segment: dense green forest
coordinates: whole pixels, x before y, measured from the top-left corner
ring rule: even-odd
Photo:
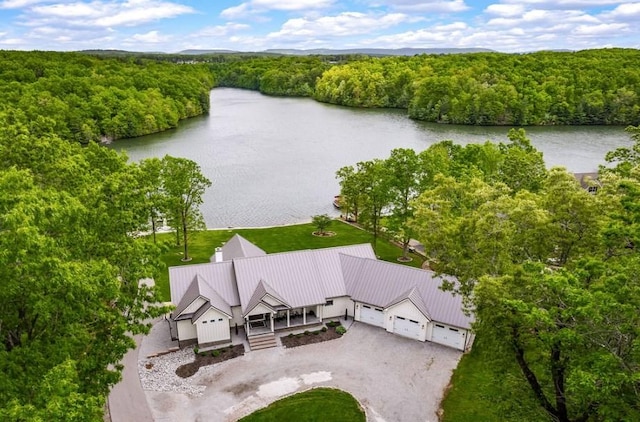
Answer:
[[[423,244],[428,266],[438,273],[456,276],[456,281],[445,282],[443,288],[461,294],[475,318],[474,329],[480,354],[475,349],[463,359],[462,371],[458,376],[445,410],[445,420],[545,420],[563,422],[612,421],[639,421],[640,413],[640,127],[626,129],[634,141],[632,148],[622,147],[607,154],[608,167],[601,167],[598,179],[589,181],[592,192],[581,185],[575,176],[560,166],[547,170],[541,153],[532,146],[523,129],[509,131],[509,142],[461,145],[444,140],[419,153],[405,149],[394,149],[387,159],[375,159],[339,169],[336,175],[340,182],[343,212],[357,215],[358,221],[372,231],[395,235],[398,240],[417,239]],[[468,360],[485,374],[481,384],[463,385],[475,376]],[[467,409],[459,404],[466,401],[478,402]]]
[[[157,277],[163,265],[159,258],[162,246],[134,234],[151,229],[150,224],[160,213],[182,227],[180,239],[187,256],[187,234],[202,220],[198,208],[203,190],[211,184],[202,176],[196,163],[186,159],[169,157],[130,164],[126,156],[92,141],[140,135],[173,127],[182,119],[207,112],[213,78],[208,68],[200,65],[161,63],[133,58],[97,58],[72,53],[0,52],[0,225],[0,298],[0,421],[103,421],[105,397],[120,377],[122,356],[135,344],[130,335],[149,332],[148,321],[169,311],[159,304],[158,291],[140,280]]]
[[[640,54],[639,50],[609,49],[576,52],[540,52],[528,54],[482,53],[375,58],[355,55],[295,57],[287,56],[213,55],[193,58],[167,55],[135,55],[0,51],[0,110],[10,121],[28,125],[32,133],[53,131],[62,138],[83,143],[139,136],[177,127],[179,120],[209,112],[209,90],[215,86],[235,87],[260,91],[268,95],[305,96],[324,102],[354,107],[381,107],[406,109],[411,118],[433,122],[480,125],[570,125],[574,124],[615,125],[640,124]]]
[[[605,49],[574,52],[540,52],[525,54],[484,53],[374,58],[359,56],[331,57],[296,57],[232,59],[211,64],[220,85],[258,90],[266,94],[310,96],[319,101],[354,107],[383,107],[407,109],[411,118],[433,122],[478,125],[638,125],[640,118],[640,51],[629,49]]]
[[[26,125],[33,134],[53,132],[62,138],[85,143],[90,141],[107,140],[139,136],[176,127],[179,120],[206,113],[209,108],[209,92],[214,84],[213,75],[204,64],[185,64],[181,65],[132,57],[110,58],[74,53],[0,51],[0,112],[7,116],[8,121]]]

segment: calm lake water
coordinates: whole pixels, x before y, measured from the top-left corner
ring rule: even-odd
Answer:
[[[340,189],[334,175],[340,167],[375,158],[387,158],[392,148],[405,147],[420,151],[446,138],[460,144],[507,141],[508,127],[476,127],[431,124],[409,120],[403,111],[354,109],[318,103],[310,99],[267,97],[257,92],[234,89],[219,88],[211,91],[211,110],[209,115],[183,121],[178,129],[144,137],[117,141],[111,145],[115,150],[125,150],[132,160],[169,155],[188,158],[198,162],[204,173],[214,184],[206,193],[202,209],[208,228],[267,226],[309,221],[313,215],[324,214],[337,215],[330,202]],[[632,144],[622,127],[530,127],[526,131],[534,146],[543,152],[547,166],[562,165],[575,172],[595,171],[607,151]]]

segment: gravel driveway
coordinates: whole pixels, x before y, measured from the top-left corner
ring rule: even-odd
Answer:
[[[145,382],[145,359],[140,360],[140,371],[148,402],[156,421],[234,421],[286,395],[318,386],[331,386],[347,391],[360,401],[367,413],[367,420],[376,422],[437,421],[436,412],[444,390],[461,356],[461,352],[443,346],[406,339],[356,321],[342,338],[322,343],[287,349],[281,347],[251,352],[242,357],[200,369],[196,375],[184,381],[170,372],[176,367],[169,364],[165,374],[154,378],[161,383]],[[156,369],[162,367],[161,357],[153,359]]]

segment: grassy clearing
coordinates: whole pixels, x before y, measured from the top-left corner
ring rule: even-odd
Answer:
[[[476,339],[472,351],[468,354],[464,355],[454,372],[451,381],[451,387],[448,391],[442,403],[444,412],[441,422],[475,422],[479,421],[494,422],[508,421],[539,422],[550,421],[547,416],[536,403],[517,368],[514,362],[512,366],[496,362],[489,351],[485,350],[480,339]]]
[[[365,415],[357,401],[349,394],[343,391],[327,388],[318,388],[290,396],[275,402],[269,406],[241,419],[242,422],[279,422],[286,421],[309,422],[331,422],[335,421],[350,422],[365,422]]]
[[[315,237],[311,233],[317,229],[311,224],[305,224],[253,229],[233,229],[211,230],[196,233],[190,236],[189,245],[189,254],[193,260],[186,262],[182,262],[182,246],[175,246],[175,234],[167,233],[158,235],[158,242],[164,245],[164,252],[162,259],[168,267],[208,262],[216,247],[220,246],[237,233],[269,253],[282,252],[296,250],[321,248],[374,242],[371,234],[345,223],[338,221],[333,221],[329,229],[337,234],[331,237]],[[398,263],[397,259],[401,254],[401,249],[395,245],[383,239],[378,239],[376,252],[381,260]],[[164,301],[169,301],[170,297],[168,277],[168,272],[165,268],[156,281]],[[422,262],[421,256],[411,253],[413,261],[405,264],[420,268]]]

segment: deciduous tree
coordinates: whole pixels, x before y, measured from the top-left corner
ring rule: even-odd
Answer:
[[[191,260],[188,254],[188,235],[190,231],[204,229],[204,222],[199,207],[203,201],[202,197],[206,189],[213,183],[201,173],[199,165],[195,162],[189,159],[166,156],[163,158],[162,179],[167,208],[179,226],[178,230],[182,233],[184,252],[183,261]]]

